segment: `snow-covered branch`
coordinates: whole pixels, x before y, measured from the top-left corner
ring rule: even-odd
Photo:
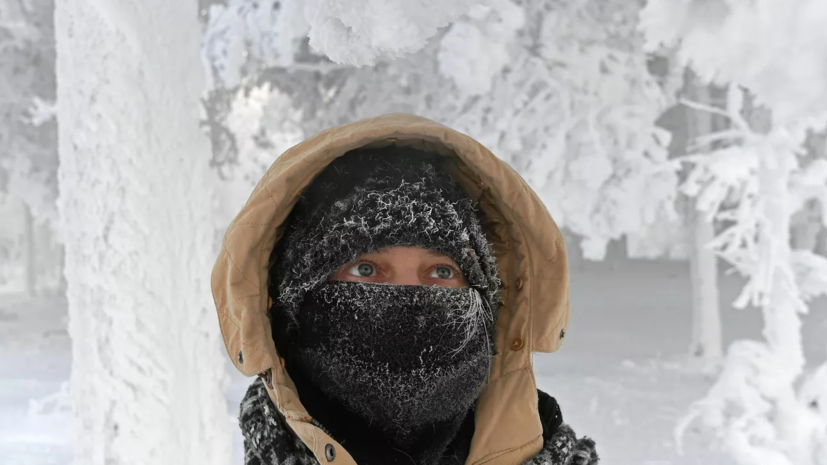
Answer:
[[[791,217],[809,198],[825,199],[827,165],[820,159],[802,167],[799,159],[805,133],[771,121],[766,109],[754,107],[755,99],[744,99],[742,90],[731,86],[724,109],[683,102],[694,109],[728,117],[732,129],[719,132],[694,146],[705,147],[712,143],[722,147],[683,158],[691,167],[682,191],[696,199],[696,207],[724,226],[710,244],[719,256],[747,277],[747,283],[734,303],[735,307],[759,307],[764,315],[766,341],[738,341],[731,346],[720,377],[704,399],[697,402],[676,432],[680,435],[692,419],[699,419],[720,433],[726,448],[739,464],[818,465],[817,452],[825,450],[827,423],[801,402],[800,381],[806,377],[800,316],[807,311],[807,301],[827,291],[827,260],[808,251],[792,251],[790,244]]]
[[[725,84],[738,83],[749,89],[757,97],[757,102],[771,109],[776,119],[787,124],[800,117],[816,113],[823,114],[827,108],[827,63],[824,45],[827,41],[827,3],[820,0],[773,0],[756,2],[747,0],[708,1],[704,0],[650,0],[641,14],[641,29],[646,32],[647,48],[653,51],[663,47],[678,47],[677,57],[682,65],[691,67],[705,80]]]
[[[448,2],[432,0],[269,0],[254,2],[243,0],[229,0],[225,5],[217,4],[210,7],[204,38],[203,55],[208,74],[212,78],[209,87],[235,87],[244,76],[251,76],[268,67],[287,67],[293,65],[298,43],[309,40],[309,45],[319,55],[339,64],[355,66],[372,66],[379,60],[393,60],[419,51],[444,28],[461,16],[484,4],[490,0],[457,0]],[[462,25],[454,33],[461,33]]]
[[[306,0],[304,8],[305,17],[310,26],[309,32],[310,44],[317,51],[327,56],[333,61],[357,66],[372,65],[380,58],[395,59],[422,49],[430,38],[435,36],[440,28],[447,26],[476,5],[487,3],[487,0],[454,0],[449,2],[440,0]]]

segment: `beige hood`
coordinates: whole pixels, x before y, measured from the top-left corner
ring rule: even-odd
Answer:
[[[212,289],[225,346],[235,367],[246,375],[264,375],[270,397],[295,432],[315,454],[321,464],[326,464],[325,447],[328,443],[336,448],[335,464],[355,464],[346,450],[313,424],[300,401],[300,396],[282,365],[272,339],[268,315],[267,275],[270,253],[282,233],[282,226],[302,190],[333,160],[351,150],[366,146],[410,146],[444,155],[445,168],[452,172],[472,198],[477,199],[489,223],[484,225],[498,261],[503,286],[495,336],[499,353],[493,360],[489,382],[482,393],[476,413],[476,428],[467,464],[516,465],[538,453],[542,445],[542,426],[538,416],[536,387],[531,362],[531,352],[553,352],[560,347],[570,315],[566,252],[561,233],[542,202],[518,174],[474,139],[428,119],[408,114],[391,114],[328,129],[294,146],[274,161],[226,232],[212,275]]]

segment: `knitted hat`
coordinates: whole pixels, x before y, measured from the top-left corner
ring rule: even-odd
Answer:
[[[420,247],[441,253],[453,259],[459,266],[470,286],[477,289],[493,313],[498,307],[500,281],[497,265],[478,218],[475,204],[448,173],[439,168],[437,155],[394,146],[388,148],[355,150],[335,160],[316,177],[299,198],[288,219],[287,229],[271,255],[269,291],[276,304],[295,321],[295,316],[307,292],[326,280],[342,266],[364,254],[395,246]]]

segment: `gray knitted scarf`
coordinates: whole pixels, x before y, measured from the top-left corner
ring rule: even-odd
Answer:
[[[259,379],[250,386],[241,404],[239,420],[244,440],[245,458],[245,465],[321,465],[310,450],[290,429],[281,415],[272,403],[263,382]],[[540,397],[539,412],[544,428],[544,441],[543,450],[522,465],[597,465],[599,461],[594,441],[586,437],[578,439],[572,429],[562,422],[562,416],[556,402],[546,394],[538,391]],[[321,424],[315,423],[317,427],[324,429]]]

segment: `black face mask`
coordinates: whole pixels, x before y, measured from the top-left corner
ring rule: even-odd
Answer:
[[[492,314],[475,289],[343,282],[328,282],[309,292],[298,314],[299,330],[295,348],[298,359],[314,385],[326,395],[371,424],[384,425],[402,434],[419,426],[449,420],[465,414],[477,399],[487,380],[492,354]]]

